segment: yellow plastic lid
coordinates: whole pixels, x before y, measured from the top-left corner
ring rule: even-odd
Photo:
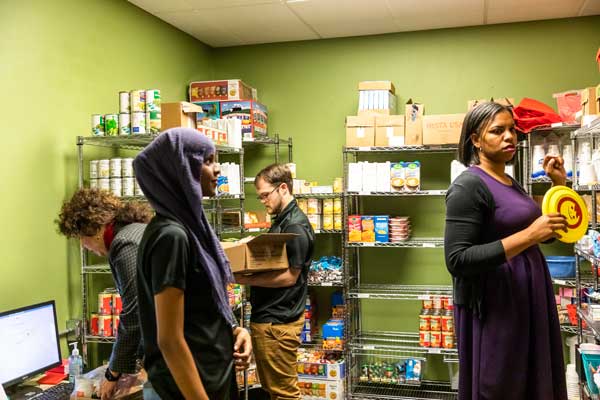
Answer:
[[[588,228],[589,221],[587,208],[581,196],[571,189],[565,186],[553,186],[545,195],[542,204],[542,214],[559,213],[565,217],[567,221],[567,232],[559,232],[561,236],[560,241],[567,243],[575,243],[584,236]]]

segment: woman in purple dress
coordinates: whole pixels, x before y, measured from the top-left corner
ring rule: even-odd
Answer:
[[[567,400],[561,336],[551,278],[538,244],[557,238],[566,227],[566,220],[559,214],[542,215],[539,206],[529,197],[518,183],[505,173],[505,165],[513,159],[516,150],[517,136],[511,109],[496,103],[482,103],[465,116],[459,147],[459,160],[468,168],[450,186],[446,199],[445,255],[447,267],[453,277],[456,328],[460,364],[459,369],[459,400]],[[565,185],[566,177],[562,157],[548,157],[544,161],[544,168],[554,185]]]

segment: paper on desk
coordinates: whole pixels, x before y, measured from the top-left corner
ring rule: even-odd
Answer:
[[[2,385],[0,385],[0,400],[8,400],[8,398],[6,394]]]

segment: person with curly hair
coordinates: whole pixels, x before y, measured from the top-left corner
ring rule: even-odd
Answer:
[[[136,373],[137,361],[141,336],[138,312],[137,289],[137,258],[138,248],[145,229],[153,214],[149,206],[139,202],[123,202],[108,191],[96,189],[81,189],[76,192],[69,201],[65,202],[56,221],[61,234],[67,237],[79,239],[83,247],[99,256],[107,256],[116,287],[122,299],[122,308],[117,336],[106,373],[106,379],[101,388],[102,400],[113,398],[119,377],[124,373]]]

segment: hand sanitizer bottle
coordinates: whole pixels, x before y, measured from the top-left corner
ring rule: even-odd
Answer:
[[[83,374],[83,367],[82,358],[79,354],[79,350],[77,348],[77,342],[68,344],[73,347],[72,353],[69,359],[69,383],[75,383],[77,377]]]

